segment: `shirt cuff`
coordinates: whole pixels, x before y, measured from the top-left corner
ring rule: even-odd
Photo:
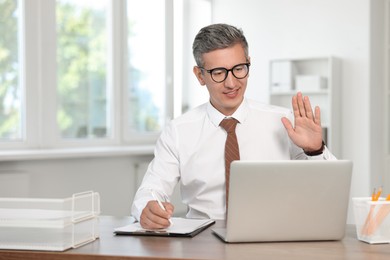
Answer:
[[[154,199],[143,192],[145,191],[138,191],[134,199],[131,209],[131,215],[138,221],[140,221],[140,217],[144,208],[146,207],[147,203],[151,200],[153,200]],[[142,194],[143,193],[145,194]]]
[[[311,156],[307,155],[308,160],[337,160],[337,159],[329,150],[325,144],[322,154],[317,155],[313,156]]]

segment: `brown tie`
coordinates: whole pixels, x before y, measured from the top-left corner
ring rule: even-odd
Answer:
[[[227,133],[227,137],[225,145],[225,168],[226,190],[226,210],[228,207],[229,183],[230,171],[230,165],[232,161],[241,159],[240,158],[239,149],[238,145],[237,138],[235,131],[236,126],[238,122],[236,119],[232,118],[226,118],[221,121],[220,126],[224,128],[225,129]]]

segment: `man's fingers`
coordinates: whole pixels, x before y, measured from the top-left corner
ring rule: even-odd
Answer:
[[[295,94],[292,98],[292,104],[294,116],[296,119],[296,117],[300,117],[300,113],[298,105],[297,97]]]
[[[317,106],[315,108],[315,115],[314,122],[319,125],[321,125],[321,117],[320,108],[321,107]]]
[[[288,135],[291,136],[294,132],[294,130],[292,124],[288,118],[284,117],[282,118],[281,119],[281,120],[284,126],[287,131]]]
[[[313,119],[313,114],[311,105],[310,100],[306,95],[303,99],[305,109],[306,117],[310,119]]]
[[[306,117],[305,105],[304,105],[302,93],[300,92],[298,92],[297,95],[297,99],[298,107],[300,115],[300,116],[305,117]]]
[[[164,210],[158,205],[157,201],[149,201],[148,203],[142,212],[140,219],[140,223],[143,228],[152,229],[159,229],[168,227],[170,225],[169,218],[170,218],[173,211],[173,206],[169,203],[165,203],[167,208],[168,207],[170,212]]]
[[[165,206],[166,211],[170,216],[172,215],[174,211],[174,207],[171,203],[167,202],[163,202],[164,208]]]
[[[146,213],[141,215],[140,222],[141,226],[146,229],[157,229],[166,228],[168,225],[169,227],[169,221],[168,224],[159,220],[164,220],[159,217],[149,213],[144,212]]]

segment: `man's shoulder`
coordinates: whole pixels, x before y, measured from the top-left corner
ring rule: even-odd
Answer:
[[[268,104],[262,103],[251,99],[247,99],[249,108],[253,111],[258,112],[267,112],[279,114],[287,115],[291,113],[291,110],[287,108],[279,106]]]
[[[172,123],[176,125],[186,123],[197,121],[204,118],[204,117],[207,113],[207,103],[204,103],[183,113],[183,114],[177,117],[172,120]]]

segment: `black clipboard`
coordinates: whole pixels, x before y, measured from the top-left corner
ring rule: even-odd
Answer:
[[[173,222],[172,226],[167,229],[159,230],[150,230],[141,228],[138,222],[122,227],[114,229],[114,234],[119,235],[142,236],[150,236],[173,237],[193,237],[200,233],[209,227],[215,224],[215,220],[207,219],[194,219],[176,218],[172,218],[172,222]]]

